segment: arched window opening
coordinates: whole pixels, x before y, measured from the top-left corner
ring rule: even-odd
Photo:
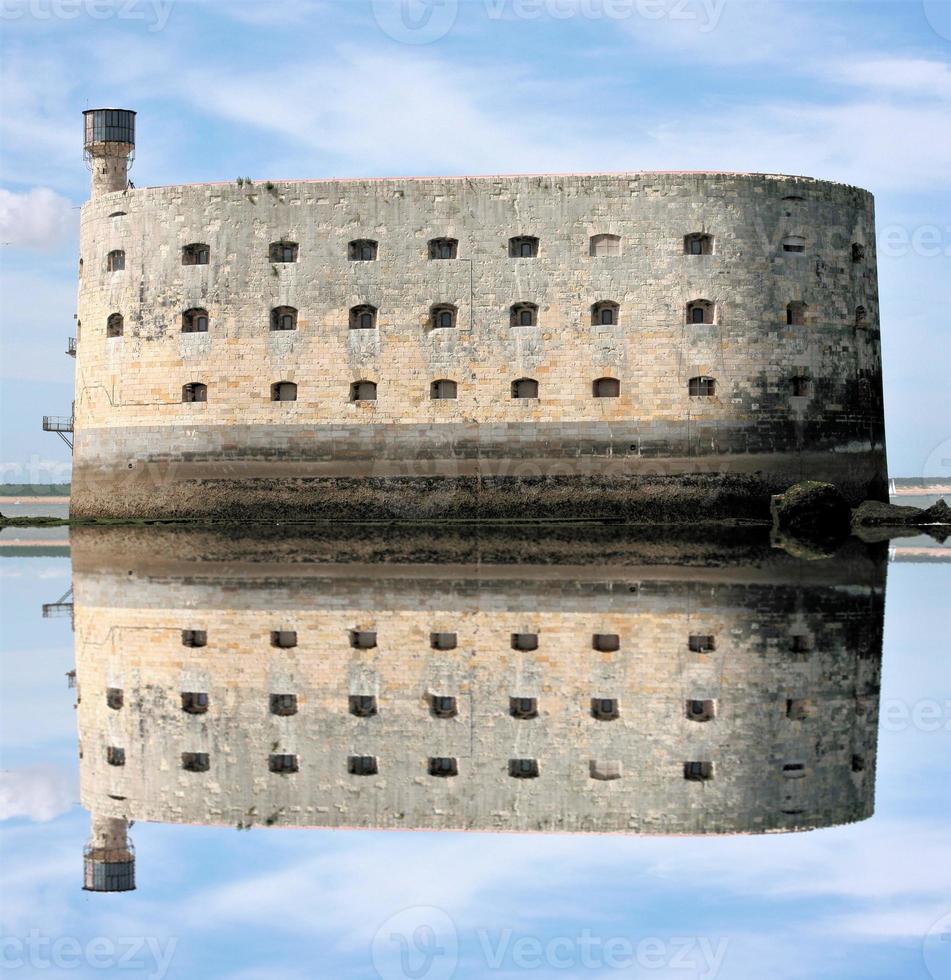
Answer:
[[[786,236],[782,242],[782,250],[787,253],[804,253],[806,244],[803,236]]]
[[[692,699],[686,701],[685,711],[687,719],[696,722],[705,722],[715,718],[715,702],[711,699]]]
[[[349,756],[347,766],[349,774],[361,776],[369,776],[378,774],[378,763],[376,757],[370,756]]]
[[[712,324],[714,321],[714,304],[708,300],[702,299],[698,299],[689,302],[686,307],[686,322],[689,324]]]
[[[207,693],[201,692],[181,692],[181,704],[183,712],[191,714],[202,714],[207,713],[209,704],[209,697]]]
[[[592,641],[592,648],[597,651],[602,652],[615,652],[619,650],[620,646],[620,639],[618,634],[601,634],[593,634]]]
[[[106,268],[108,272],[124,271],[125,267],[125,254],[124,250],[118,249],[109,252],[107,256]]]
[[[286,717],[295,715],[298,711],[298,699],[296,694],[282,694],[272,693],[269,697],[269,703],[270,713],[276,716]]]
[[[516,236],[509,239],[509,257],[520,258],[535,258],[538,254],[539,241],[537,237],[531,236]]]
[[[190,243],[182,247],[182,265],[205,265],[209,264],[210,254],[210,248],[207,244],[201,243]]]
[[[118,313],[108,315],[106,327],[106,334],[107,338],[113,338],[122,336],[124,331],[124,321],[122,315]]]
[[[182,333],[207,332],[209,328],[209,316],[207,310],[200,308],[193,308],[185,311],[182,315]]]
[[[431,776],[442,777],[453,777],[458,775],[458,763],[456,758],[450,757],[433,757],[428,760],[428,771]]]
[[[856,328],[865,328],[867,325],[867,312],[865,306],[858,306],[855,310],[855,316],[854,320]]]
[[[125,766],[125,751],[123,747],[108,746],[106,752],[106,763],[112,766]]]
[[[297,646],[298,640],[297,632],[293,630],[272,630],[270,633],[270,643],[272,647],[283,649],[289,649]]]
[[[617,325],[619,321],[619,303],[607,300],[594,303],[591,308],[591,319],[592,325]]]
[[[456,698],[454,696],[438,695],[432,695],[430,698],[430,709],[433,716],[442,719],[447,719],[455,717],[458,713]]]
[[[607,781],[621,778],[622,772],[622,764],[620,760],[590,760],[589,765],[589,773],[591,778],[596,780]]]
[[[292,774],[299,771],[299,763],[297,755],[291,754],[269,754],[269,771],[278,774]]]
[[[688,386],[688,393],[690,397],[714,397],[716,393],[716,379],[706,376],[699,376],[689,379]]]
[[[349,713],[357,717],[365,718],[377,715],[377,704],[375,695],[349,695]]]
[[[349,323],[350,329],[375,329],[377,322],[377,308],[368,304],[361,304],[351,308],[349,316]]]
[[[684,253],[690,255],[703,255],[712,254],[713,250],[713,239],[711,235],[703,233],[691,233],[684,236]]]
[[[514,399],[537,399],[539,396],[539,386],[536,380],[527,378],[523,378],[512,381],[511,388],[511,397]]]
[[[538,635],[535,633],[512,633],[510,639],[511,649],[526,652],[538,649]]]
[[[181,767],[184,771],[195,772],[206,772],[210,770],[210,758],[208,753],[186,752],[181,754]]]
[[[276,382],[271,385],[271,400],[274,402],[288,402],[297,400],[297,387],[296,383],[285,381],[280,382]]]
[[[522,720],[526,720],[536,718],[538,714],[537,699],[533,697],[510,697],[509,702],[509,712],[512,717]]]
[[[112,710],[119,710],[123,707],[124,701],[124,693],[122,689],[114,688],[108,688],[106,694],[106,699],[107,707]]]
[[[350,387],[350,400],[354,402],[368,402],[377,400],[377,384],[371,381],[361,380],[352,383]]]
[[[430,390],[431,400],[457,399],[457,386],[456,382],[448,379],[441,379],[431,382]]]
[[[278,241],[270,244],[269,249],[269,257],[271,262],[280,264],[289,263],[296,263],[298,259],[299,244],[295,242],[285,241]]]
[[[858,263],[864,261],[866,252],[865,245],[857,242],[851,244],[851,258],[854,263]]]
[[[429,258],[432,260],[437,260],[456,259],[458,252],[458,241],[453,238],[436,238],[429,241],[428,246]]]
[[[120,210],[112,212],[107,216],[110,218],[114,218],[124,216],[128,213]]]
[[[297,329],[298,312],[295,308],[288,306],[278,306],[271,310],[270,325],[271,331],[291,331]]]
[[[706,781],[711,779],[713,775],[713,763],[705,761],[684,762],[684,778],[689,781]]]
[[[598,398],[617,398],[620,394],[620,383],[618,379],[609,377],[596,379],[593,383],[593,397]]]
[[[619,716],[619,707],[618,700],[613,698],[591,698],[591,714],[593,718],[602,721],[616,720]]]
[[[512,327],[519,326],[536,326],[538,321],[538,305],[531,303],[515,303],[510,308],[510,324]]]
[[[377,259],[378,249],[378,244],[376,241],[367,239],[359,239],[350,242],[348,248],[348,256],[351,261],[373,261]]]
[[[183,646],[193,648],[199,648],[207,645],[207,632],[204,630],[190,629],[181,630],[181,640]]]
[[[193,382],[187,383],[182,387],[182,403],[188,403],[207,402],[207,385],[199,382]]]
[[[589,240],[589,255],[592,257],[602,257],[619,256],[621,253],[621,239],[619,235],[605,233],[591,236]]]
[[[437,304],[431,307],[430,314],[430,326],[434,329],[450,329],[455,327],[457,322],[457,308],[451,304]]]
[[[791,393],[793,397],[809,397],[812,393],[812,381],[806,376],[801,375],[792,377],[790,381]]]
[[[796,326],[803,326],[805,323],[805,318],[806,304],[800,301],[794,301],[787,304],[786,317],[787,325]]]
[[[509,776],[513,778],[523,779],[536,778],[539,776],[539,765],[536,759],[521,758],[517,759],[510,759],[508,765]]]

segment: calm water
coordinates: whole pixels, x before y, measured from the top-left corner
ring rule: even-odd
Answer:
[[[265,539],[155,530],[91,529],[72,533],[72,558],[0,554],[2,592],[3,956],[15,974],[93,976],[108,968],[142,976],[431,978],[535,976],[944,978],[949,975],[951,852],[948,766],[951,678],[947,657],[949,564],[887,563],[888,548],[851,544],[835,556],[802,561],[744,531],[724,540],[631,536],[618,531],[464,533],[444,530],[374,533],[352,528],[314,538],[273,529]],[[125,887],[109,895],[82,887]]]

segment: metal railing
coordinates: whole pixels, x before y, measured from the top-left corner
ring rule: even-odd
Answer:
[[[70,356],[75,357],[77,353],[77,338],[73,337],[69,337],[67,340],[67,344],[66,353]]]
[[[67,417],[43,416],[42,427],[44,431],[53,432],[57,434],[66,444],[72,452],[73,444],[69,434],[73,433],[74,429],[74,420],[73,416]]]

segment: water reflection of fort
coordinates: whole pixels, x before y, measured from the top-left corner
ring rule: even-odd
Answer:
[[[831,558],[803,561],[733,531],[728,542],[650,541],[602,527],[519,540],[517,531],[471,539],[455,531],[322,538],[285,535],[253,540],[206,532],[78,530],[72,538],[82,800],[93,816],[84,883],[92,890],[121,890],[134,885],[128,821],[280,826],[688,834],[805,830],[864,819],[872,814],[885,572],[879,552],[860,546]]]

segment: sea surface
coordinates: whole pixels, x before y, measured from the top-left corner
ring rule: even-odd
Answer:
[[[946,979],[951,973],[951,666],[948,659],[950,564],[903,558],[900,545],[849,545],[836,555],[796,557],[751,534],[724,541],[589,535],[566,540],[535,529],[473,539],[438,528],[380,540],[357,529],[320,538],[91,528],[72,532],[71,550],[0,546],[0,904],[4,966],[13,976],[291,978],[589,977]],[[270,696],[294,694],[294,715],[277,715]],[[373,695],[375,715],[355,716],[352,697]],[[455,776],[430,775],[431,759],[453,759]],[[527,717],[514,718],[509,697],[535,699]],[[352,758],[374,760],[372,775],[348,772]],[[274,757],[293,760],[296,771],[270,772]],[[534,762],[522,779],[509,774],[518,760]],[[184,755],[207,763],[207,771],[186,771]]]

